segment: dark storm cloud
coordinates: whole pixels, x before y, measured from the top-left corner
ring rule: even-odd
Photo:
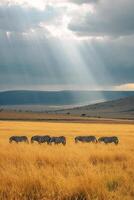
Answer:
[[[134,5],[134,1],[132,0],[121,0],[115,1],[117,0],[109,1],[105,0],[101,0],[95,5],[94,9],[94,13],[90,13],[90,12],[85,15],[84,13],[77,17],[73,19],[69,26],[70,29],[78,34],[78,35],[83,36],[111,36],[115,37],[125,35],[130,35],[134,33],[134,10],[133,12]]]
[[[134,81],[133,75],[134,73],[134,58],[133,54],[134,48],[134,36],[129,36],[131,37],[127,37],[113,41],[110,40],[98,42],[94,41],[92,44],[94,50],[101,60],[108,71],[108,72],[112,79],[112,85],[116,85],[128,83],[133,83]]]
[[[15,36],[10,38],[10,42],[6,37],[0,40],[3,48],[0,49],[0,83],[1,89],[7,87],[5,86],[14,88],[19,87],[28,87],[28,85],[38,86],[43,85],[49,85],[84,84],[89,84],[82,70],[81,72],[80,70],[82,82],[79,84],[79,80],[73,70],[74,67],[79,71],[77,60],[75,61],[76,65],[75,67],[70,60],[66,56],[66,52],[61,45],[59,40],[55,39],[50,40],[46,38],[37,40],[32,39],[27,41],[19,36],[17,40]],[[80,53],[81,57],[84,61],[88,69],[92,72],[92,76],[96,79],[97,83],[103,86],[107,85],[110,86],[133,82],[134,67],[133,66],[134,61],[133,50],[134,43],[130,42],[134,39],[134,38],[128,38],[111,42],[110,40],[98,42],[95,39],[92,43],[82,42],[78,44],[75,44]]]

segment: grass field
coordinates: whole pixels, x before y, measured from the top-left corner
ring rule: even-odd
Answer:
[[[34,122],[0,121],[0,200],[81,200],[134,200],[134,125],[130,124],[115,124],[75,123]],[[36,144],[9,144],[8,140],[11,135],[26,135],[30,138],[34,134],[64,135],[67,139],[67,146],[58,145],[58,146],[44,144],[40,145]],[[119,145],[109,144],[110,145],[100,144],[75,144],[73,138],[78,135],[84,135],[107,136],[114,135],[118,136],[120,141]]]

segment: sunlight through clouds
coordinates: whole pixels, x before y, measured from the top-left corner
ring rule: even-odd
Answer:
[[[57,88],[100,89],[119,89],[133,89],[133,86],[128,84],[133,83],[134,63],[134,58],[133,54],[134,48],[134,19],[133,9],[134,1],[114,1],[114,5],[106,0],[85,0],[83,1],[69,0],[0,0],[0,69],[1,73],[0,78],[0,87],[5,87],[9,79],[13,83],[12,87],[16,86],[24,87],[33,85],[40,88]],[[124,12],[123,18],[121,10]]]
[[[65,15],[64,15],[61,20],[59,24],[51,25],[53,24],[44,25],[44,26],[49,32],[52,37],[55,37],[64,39],[68,39],[73,38],[71,39],[75,38],[74,39],[76,38],[75,34],[73,34],[73,32],[68,29],[68,25],[71,20],[71,18]],[[43,26],[43,24],[39,24],[41,25],[42,28]]]

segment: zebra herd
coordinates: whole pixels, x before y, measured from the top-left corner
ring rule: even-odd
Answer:
[[[114,136],[110,137],[101,137],[97,139],[95,136],[78,136],[74,138],[74,142],[76,143],[80,142],[87,143],[93,142],[91,143],[103,143],[107,144],[109,143],[113,143],[117,145],[119,142],[119,141],[118,137]],[[37,142],[39,144],[45,143],[50,144],[54,143],[55,144],[61,144],[66,145],[66,137],[64,136],[51,137],[48,135],[41,136],[37,135],[31,137],[31,143]],[[29,143],[28,137],[26,136],[11,136],[9,139],[9,143],[16,142],[16,143],[23,142]]]

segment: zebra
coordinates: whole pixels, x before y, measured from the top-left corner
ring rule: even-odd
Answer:
[[[49,144],[50,142],[51,137],[48,135],[43,136],[35,135],[37,136],[33,136],[31,139],[31,143],[38,142],[39,144],[44,143],[45,143]]]
[[[118,137],[114,136],[110,137],[100,137],[98,140],[98,142],[101,142],[99,143],[104,142],[105,144],[112,143],[113,143],[117,145],[119,142],[119,141]]]
[[[56,144],[60,144],[60,143],[64,145],[66,145],[66,138],[64,136],[61,136],[57,137],[51,137],[50,143],[52,144],[52,143]]]
[[[25,136],[11,136],[9,139],[9,143],[12,143],[13,141],[17,143],[22,142],[24,142],[29,143],[28,138]]]
[[[95,136],[79,136],[75,137],[75,143],[81,142],[85,142],[90,143],[90,142],[97,143],[97,140]]]

